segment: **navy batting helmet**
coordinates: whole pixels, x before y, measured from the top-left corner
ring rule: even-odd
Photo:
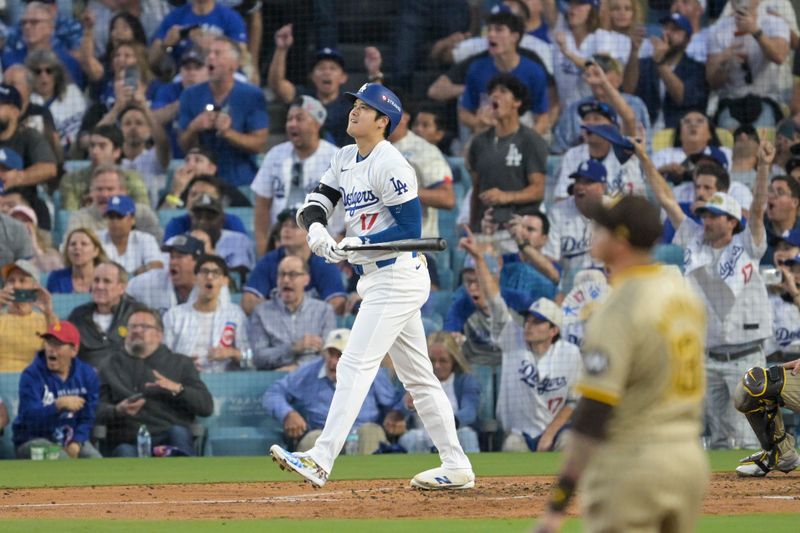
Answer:
[[[389,118],[389,134],[391,134],[399,123],[402,117],[402,104],[396,94],[381,84],[375,83],[366,83],[355,93],[349,92],[345,94],[353,101],[360,99],[368,105],[385,115]]]

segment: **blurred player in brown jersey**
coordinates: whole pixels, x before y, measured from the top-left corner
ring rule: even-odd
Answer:
[[[572,418],[573,435],[567,444],[563,465],[547,511],[535,531],[548,532],[559,530],[564,512],[576,487],[580,487],[584,528],[588,531],[616,532],[651,531],[683,533],[693,531],[708,480],[708,462],[700,444],[702,409],[705,384],[703,360],[706,319],[703,306],[677,269],[652,263],[651,249],[663,233],[658,210],[644,198],[628,196],[615,203],[597,205],[592,216],[595,223],[592,254],[608,268],[613,288],[608,298],[599,305],[587,322],[583,348],[584,368],[575,390],[581,395]]]

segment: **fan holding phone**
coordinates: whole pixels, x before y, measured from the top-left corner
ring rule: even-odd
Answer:
[[[0,271],[3,281],[3,287],[0,291],[0,347],[0,372],[21,372],[32,362],[36,354],[42,348],[42,341],[39,334],[47,330],[49,326],[59,321],[53,310],[51,294],[38,283],[39,271],[32,262],[21,259],[3,266]]]

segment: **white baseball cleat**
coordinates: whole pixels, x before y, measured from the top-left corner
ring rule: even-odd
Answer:
[[[320,488],[324,486],[328,478],[328,473],[305,453],[294,453],[287,451],[277,444],[270,447],[270,455],[282,470],[286,470],[294,472],[301,476],[315,488]]]
[[[800,466],[800,456],[796,453],[792,453],[787,456],[781,456],[773,467],[768,467],[768,456],[767,452],[761,451],[753,454],[741,460],[739,466],[735,469],[738,476],[743,477],[763,477],[772,471],[780,471],[787,474]]]
[[[454,470],[438,467],[417,474],[411,481],[411,487],[424,490],[457,490],[470,489],[475,486],[475,476],[472,470]]]

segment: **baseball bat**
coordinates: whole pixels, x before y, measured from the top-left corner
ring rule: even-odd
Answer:
[[[421,238],[417,239],[410,239],[387,242],[382,243],[366,244],[355,246],[346,246],[342,249],[346,251],[390,251],[403,252],[407,251],[428,252],[436,252],[445,250],[447,246],[446,240],[442,238]]]

